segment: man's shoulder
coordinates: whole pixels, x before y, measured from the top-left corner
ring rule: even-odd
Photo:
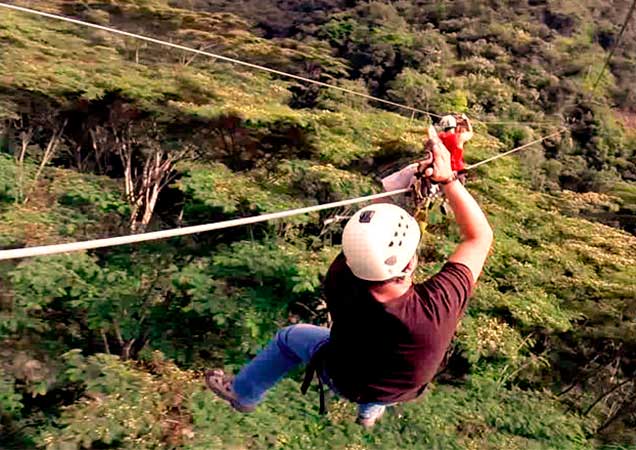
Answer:
[[[465,264],[449,261],[434,275],[423,282],[414,285],[415,292],[421,297],[428,299],[439,295],[448,296],[448,294],[457,295],[468,298],[472,292],[474,284],[470,270]]]
[[[439,271],[423,282],[415,284],[416,287],[424,286],[435,280],[440,279],[438,278],[447,279],[452,278],[458,282],[467,284],[471,286],[473,285],[471,270],[464,264],[459,262],[447,261],[441,268]]]

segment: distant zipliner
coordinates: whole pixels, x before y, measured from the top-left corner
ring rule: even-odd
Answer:
[[[451,170],[464,186],[467,179],[467,173],[464,160],[464,146],[474,135],[471,122],[465,114],[443,116],[439,123],[440,132],[433,135],[435,128],[429,128],[429,138],[425,144],[423,160],[411,164],[381,180],[383,187],[386,191],[395,190],[407,183],[412,188],[410,193],[412,213],[418,223],[423,234],[425,233],[429,222],[429,213],[438,203],[441,213],[445,215],[448,208],[442,191],[437,183],[431,181],[424,173],[432,162],[432,146],[436,140],[440,141],[450,153]]]
[[[451,154],[451,168],[457,175],[462,183],[465,184],[467,172],[465,166],[463,154],[464,152],[464,146],[473,136],[473,130],[471,122],[465,114],[459,115],[447,115],[442,118],[439,125],[442,130],[438,135],[443,144],[444,144]]]
[[[332,263],[325,278],[325,295],[333,323],[331,329],[307,324],[292,325],[281,329],[265,348],[234,377],[219,369],[207,371],[204,379],[208,388],[238,411],[245,413],[253,411],[272,387],[290,371],[301,364],[308,364],[301,392],[305,393],[316,374],[320,389],[320,412],[325,413],[324,384],[342,397],[358,404],[357,422],[367,428],[372,427],[390,406],[420,397],[443,364],[458,325],[491,246],[493,233],[483,212],[452,170],[450,153],[439,138],[434,128],[430,127],[426,149],[431,153],[420,163],[415,163],[415,172],[403,169],[390,177],[391,186],[398,189],[412,187],[413,178],[420,181],[420,186],[440,186],[457,221],[463,239],[441,271],[423,283],[414,284],[412,278],[418,262],[417,250],[422,233],[416,219],[405,210],[393,204],[377,203],[361,209],[349,220],[343,231],[342,252]]]

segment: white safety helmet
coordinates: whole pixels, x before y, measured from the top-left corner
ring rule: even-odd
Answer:
[[[452,115],[445,115],[440,121],[440,127],[444,130],[451,128],[456,128],[457,126],[457,119]]]
[[[384,281],[392,278],[409,275],[404,270],[415,253],[418,246],[421,234],[417,221],[403,209],[393,204],[385,203],[378,203],[363,208],[353,215],[344,228],[342,239],[343,250],[347,264],[355,276],[361,279],[371,281]]]

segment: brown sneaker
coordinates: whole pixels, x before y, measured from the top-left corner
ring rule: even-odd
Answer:
[[[243,413],[249,413],[255,411],[255,405],[247,405],[241,404],[232,388],[233,377],[226,374],[220,369],[216,369],[205,372],[205,382],[208,388],[237,411]]]

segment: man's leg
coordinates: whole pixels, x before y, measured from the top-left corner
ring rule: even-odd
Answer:
[[[263,399],[265,393],[290,371],[302,363],[307,364],[317,349],[328,340],[330,333],[328,328],[305,324],[298,324],[281,329],[265,348],[247,365],[243,367],[233,381],[227,377],[223,380],[211,373],[206,379],[210,388],[216,393],[229,402],[237,409],[243,411],[250,410]],[[219,386],[223,382],[231,384],[224,386]],[[220,389],[225,388],[226,392]]]

